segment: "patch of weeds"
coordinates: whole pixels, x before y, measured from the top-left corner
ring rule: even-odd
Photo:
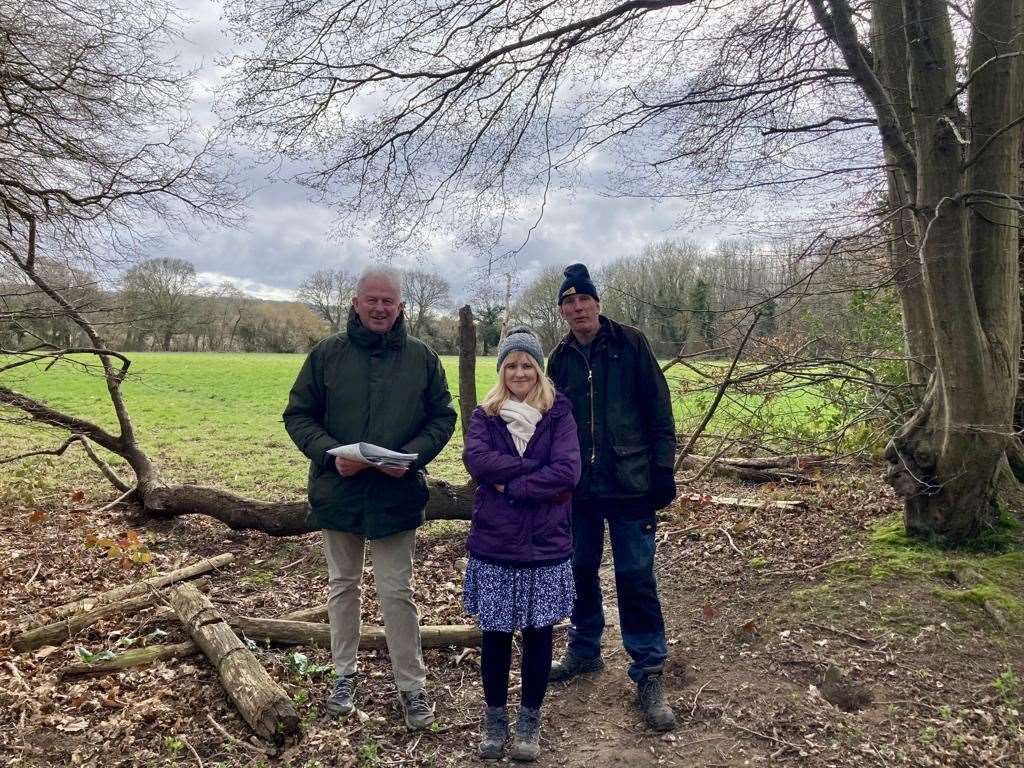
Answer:
[[[365,742],[358,747],[356,751],[356,757],[358,765],[362,768],[371,768],[379,763],[380,759],[380,745],[376,742]]]
[[[768,561],[764,558],[760,556],[755,556],[750,558],[747,562],[748,567],[755,569],[763,569],[768,565]]]
[[[466,521],[456,520],[433,520],[426,523],[420,530],[425,533],[427,538],[432,541],[441,540],[454,537],[465,537],[467,533],[467,526]]]
[[[185,748],[185,744],[183,740],[174,735],[165,735],[163,738],[164,749],[172,759],[176,759]]]
[[[995,678],[991,685],[999,699],[1005,704],[1010,707],[1016,709],[1020,708],[1021,701],[1019,697],[1020,685],[1019,679],[1012,668],[1007,668],[1007,670]]]
[[[247,573],[241,577],[242,581],[259,588],[266,588],[272,586],[275,581],[274,576],[270,571],[259,569],[255,569]]]
[[[333,669],[332,664],[313,664],[305,654],[295,651],[291,651],[286,655],[285,659],[287,667],[297,678],[307,680],[325,675]]]

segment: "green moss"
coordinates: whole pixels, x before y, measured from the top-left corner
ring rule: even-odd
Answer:
[[[747,565],[751,568],[758,569],[762,569],[766,567],[768,563],[766,559],[760,556],[751,557],[747,562]]]

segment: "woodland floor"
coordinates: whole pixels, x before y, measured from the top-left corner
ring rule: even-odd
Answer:
[[[672,735],[656,735],[644,728],[614,625],[605,637],[606,671],[587,680],[551,687],[545,706],[542,766],[1016,766],[1023,765],[1024,644],[1020,642],[1024,552],[1018,540],[999,556],[946,553],[904,546],[894,534],[899,505],[871,469],[800,488],[705,486],[701,491],[728,496],[805,499],[808,511],[740,510],[683,498],[663,514],[659,527],[659,581],[671,646],[665,686],[681,725]],[[331,679],[316,667],[330,661],[325,650],[297,649],[309,659],[304,675],[294,649],[258,648],[257,655],[294,700],[302,717],[302,734],[278,748],[253,739],[202,656],[105,676],[58,683],[55,670],[76,660],[75,644],[94,652],[114,645],[120,637],[142,638],[158,626],[144,614],[98,623],[71,642],[14,655],[5,642],[36,607],[57,604],[140,578],[152,567],[161,572],[229,550],[235,562],[213,576],[212,599],[236,614],[276,616],[324,601],[327,570],[318,536],[280,540],[253,533],[235,533],[201,517],[146,522],[125,511],[89,512],[103,503],[78,495],[44,510],[9,509],[0,518],[0,764],[14,766],[461,766],[475,763],[481,701],[476,650],[426,651],[438,724],[432,732],[408,733],[400,726],[395,691],[385,659],[372,652],[361,654],[362,676],[357,692],[360,713],[340,723],[325,716],[320,703]],[[422,528],[417,555],[416,591],[423,624],[465,623],[457,558],[464,556],[465,523],[444,522]],[[949,580],[950,564],[967,559],[994,582],[990,585],[1012,623],[1010,633],[1003,632],[970,594]],[[87,530],[115,537],[137,529],[153,557],[152,565],[124,570],[101,549],[84,547]],[[380,624],[369,568],[364,585],[364,623]],[[180,627],[165,619],[152,643],[186,640]],[[610,562],[606,562],[608,622],[616,624]],[[830,665],[845,679],[839,686],[821,682]],[[248,746],[229,741],[215,723]]]

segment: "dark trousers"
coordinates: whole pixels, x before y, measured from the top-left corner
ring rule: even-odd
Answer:
[[[552,659],[553,626],[522,629],[521,679],[522,683],[521,706],[531,709],[540,709],[548,685]],[[486,703],[491,707],[506,706],[512,655],[513,632],[482,631],[481,674]]]
[[[600,655],[601,637],[605,624],[599,570],[603,554],[606,520],[612,549],[621,633],[624,646],[632,661],[629,670],[629,677],[637,683],[649,674],[661,672],[667,655],[664,623],[654,571],[656,518],[653,511],[644,515],[616,516],[611,502],[575,504],[572,519],[574,541],[573,572],[577,595],[572,614],[569,632],[569,653],[581,659],[592,659]]]

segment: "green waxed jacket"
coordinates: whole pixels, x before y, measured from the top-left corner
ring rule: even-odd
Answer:
[[[310,460],[308,491],[312,517],[318,527],[344,531],[374,539],[415,528],[423,522],[428,493],[422,468],[437,455],[453,434],[456,418],[442,365],[436,353],[420,340],[407,335],[402,314],[388,334],[376,334],[364,327],[351,311],[346,332],[331,336],[313,348],[304,363],[291,390],[283,418],[288,435]],[[363,441],[394,450],[420,454],[417,466],[398,479],[371,468],[346,478],[338,474],[328,450],[337,446]]]

